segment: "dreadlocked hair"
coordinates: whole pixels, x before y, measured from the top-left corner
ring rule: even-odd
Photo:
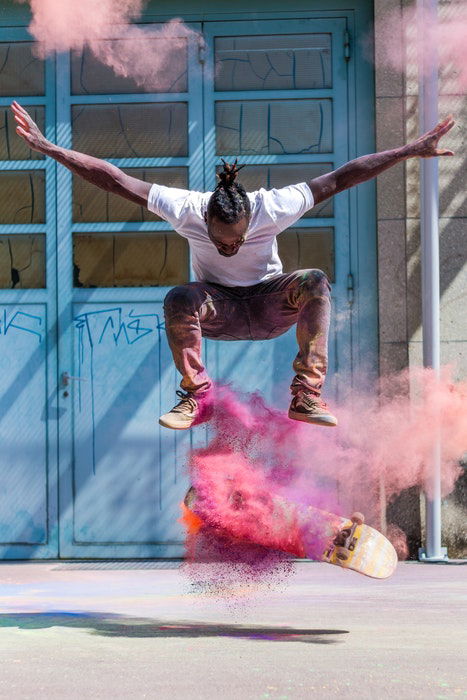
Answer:
[[[223,166],[223,170],[216,176],[220,179],[215,190],[209,200],[207,208],[207,214],[209,218],[214,217],[225,223],[236,223],[244,217],[249,219],[251,211],[250,203],[244,187],[239,183],[235,181],[238,172],[244,165],[237,166],[238,159],[232,164],[227,163],[222,158]]]

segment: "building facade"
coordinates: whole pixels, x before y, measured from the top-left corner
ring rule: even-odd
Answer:
[[[286,9],[276,1],[252,12],[244,0],[234,5],[187,0],[164,12],[162,4],[149,2],[140,23],[148,30],[178,16],[193,32],[179,34],[177,56],[141,88],[131,79],[118,77],[86,51],[38,59],[27,28],[30,19],[25,6],[0,0],[0,312],[2,435],[0,514],[0,556],[6,559],[39,558],[170,557],[184,554],[177,507],[187,485],[183,459],[189,447],[206,441],[206,429],[178,434],[159,428],[156,418],[171,405],[178,382],[165,337],[162,302],[170,287],[193,279],[186,242],[150,212],[88,185],[57,164],[29,150],[15,135],[8,105],[15,98],[27,108],[52,142],[112,161],[135,176],[152,182],[200,190],[212,190],[220,156],[247,164],[241,179],[247,190],[309,180],[362,154],[400,145],[417,134],[417,81],[411,73],[411,35],[404,30],[405,4],[356,0],[344,6],[338,1],[295,2]],[[421,362],[417,163],[406,164],[318,206],[278,238],[285,270],[320,266],[332,281],[334,317],[330,341],[329,400],[337,400],[348,388]],[[465,229],[465,202],[459,178],[462,154],[441,165],[441,240],[443,361],[456,361],[458,377],[465,371],[465,330],[456,308],[464,291],[461,236]],[[243,390],[257,390],[277,406],[286,409],[295,338],[292,331],[273,342],[205,342],[205,355],[211,375]],[[390,508],[390,518],[407,532],[414,549],[422,535],[420,493],[406,492]],[[408,56],[406,71],[392,70],[383,58],[385,18],[389,8],[398,28],[394,40]],[[465,96],[451,93],[448,77],[443,77],[440,110],[465,118]],[[461,486],[444,507],[458,551],[457,521],[462,511]],[[116,26],[106,39],[117,46],[126,40]],[[454,149],[462,153],[460,127],[453,132]],[[441,3],[442,13],[455,11],[455,3]]]

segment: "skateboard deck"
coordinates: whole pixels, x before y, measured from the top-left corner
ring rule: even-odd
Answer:
[[[274,510],[281,522],[296,528],[297,521],[306,540],[307,523],[316,523],[317,517],[322,518],[323,526],[326,530],[326,544],[320,556],[313,556],[313,558],[345,569],[349,569],[373,578],[383,579],[393,575],[397,565],[397,554],[391,542],[380,532],[364,523],[364,516],[360,513],[355,513],[349,518],[342,517],[311,506],[303,509],[275,495],[272,500]],[[189,532],[196,532],[206,525],[201,509],[197,505],[197,495],[195,487],[190,487],[182,504],[182,520]],[[243,497],[241,492],[232,486],[229,497],[229,502],[235,510],[244,509],[248,514],[248,500]],[[294,552],[288,549],[288,553],[293,553],[300,558],[310,558],[306,551]],[[223,534],[229,535],[228,527],[216,527]]]

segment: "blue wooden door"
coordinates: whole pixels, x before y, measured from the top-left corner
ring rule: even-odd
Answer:
[[[239,176],[248,191],[264,187],[279,187],[309,180],[348,161],[348,81],[345,49],[347,22],[345,18],[303,18],[299,20],[278,20],[215,22],[206,24],[205,33],[208,46],[208,73],[215,77],[205,85],[205,126],[206,184],[209,189],[214,186],[216,169],[220,156],[247,164]],[[337,398],[340,382],[348,382],[351,375],[351,317],[347,287],[350,273],[350,219],[348,201],[345,196],[318,205],[277,239],[285,271],[314,267],[324,269],[332,283],[333,320],[329,342],[329,370],[325,393],[332,400]],[[230,382],[241,390],[258,390],[270,401],[285,410],[290,400],[289,385],[293,376],[292,363],[297,351],[294,328],[275,341],[230,343],[208,342],[206,355],[218,378]]]

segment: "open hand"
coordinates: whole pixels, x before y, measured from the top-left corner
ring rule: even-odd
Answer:
[[[43,152],[46,147],[49,143],[25,109],[18,103],[15,100],[11,105],[11,109],[14,115],[17,126],[16,127],[16,132],[27,144],[32,150]]]
[[[417,156],[425,158],[436,156],[452,156],[455,154],[450,149],[438,149],[438,143],[441,137],[445,134],[454,126],[455,122],[451,114],[431,130],[421,136],[416,140],[408,145],[411,155]]]

